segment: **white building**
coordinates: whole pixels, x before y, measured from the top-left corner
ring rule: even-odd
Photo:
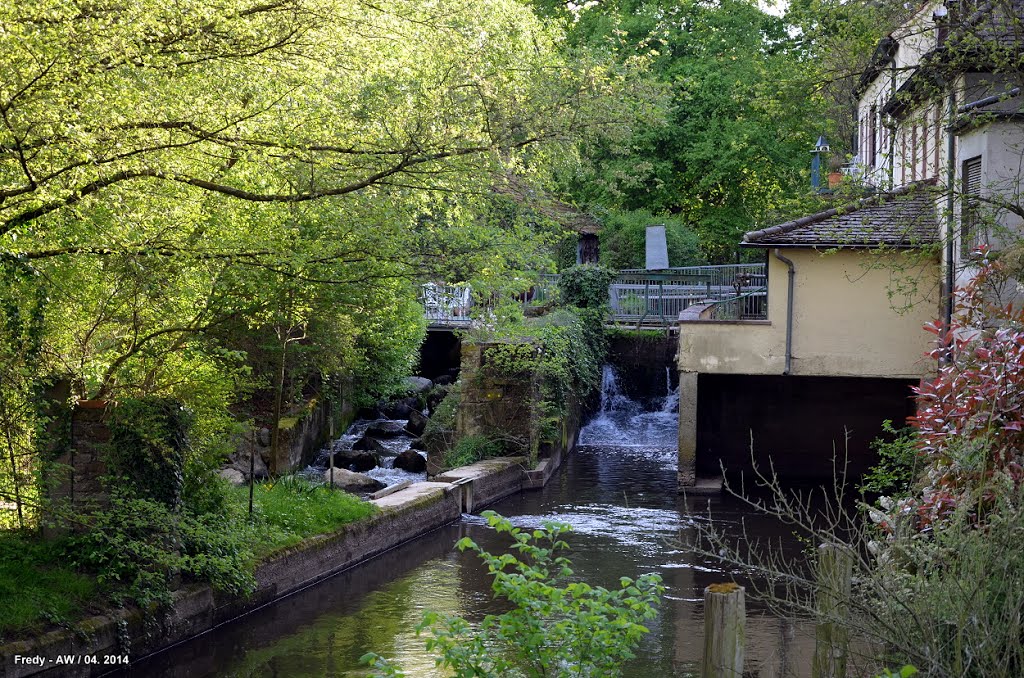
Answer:
[[[1024,97],[1019,90],[1024,83],[1024,60],[1021,55],[1024,39],[1024,0],[933,0],[920,6],[907,21],[881,42],[859,84],[857,159],[867,183],[886,190],[921,181],[933,181],[945,190],[938,204],[941,240],[951,242],[954,266],[960,282],[970,275],[972,254],[982,244],[998,249],[1019,238],[1022,223],[1024,158]]]

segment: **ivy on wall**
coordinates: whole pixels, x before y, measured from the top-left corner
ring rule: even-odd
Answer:
[[[174,509],[181,503],[184,475],[185,454],[189,446],[189,431],[194,417],[178,401],[166,398],[149,398],[138,400],[125,400],[112,407],[109,419],[110,441],[106,458],[108,473],[118,486],[129,490],[137,497],[156,501]]]

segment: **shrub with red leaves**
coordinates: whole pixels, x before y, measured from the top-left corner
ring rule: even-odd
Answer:
[[[922,494],[917,501],[903,503],[904,511],[916,513],[918,529],[924,529],[962,505],[979,522],[1001,488],[1017,489],[1024,480],[1024,309],[992,303],[986,293],[1004,277],[999,265],[986,260],[978,276],[963,289],[949,331],[939,322],[925,327],[940,338],[939,346],[930,353],[931,357],[944,361],[937,378],[917,389],[917,414],[909,421],[919,432],[919,446],[928,463],[928,472]]]

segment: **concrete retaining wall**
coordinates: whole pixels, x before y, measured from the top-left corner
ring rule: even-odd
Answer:
[[[446,524],[457,521],[463,511],[474,511],[528,487],[542,487],[561,460],[561,454],[529,472],[522,457],[492,459],[450,471],[430,482],[415,483],[373,501],[382,511],[369,519],[345,526],[334,533],[314,537],[279,553],[259,566],[256,573],[257,589],[250,597],[243,599],[217,595],[207,586],[195,586],[176,592],[172,611],[162,619],[145,621],[139,610],[89,618],[78,624],[75,630],[60,630],[0,647],[0,677],[15,678],[32,675],[93,676],[120,667],[116,664],[104,664],[105,659],[127,656],[136,659],[189,639]],[[54,663],[64,655],[72,660],[70,665]],[[43,665],[26,663],[37,658],[47,662]]]

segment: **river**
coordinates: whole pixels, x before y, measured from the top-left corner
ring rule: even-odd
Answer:
[[[676,493],[676,417],[674,392],[642,405],[622,395],[610,367],[605,372],[601,409],[581,432],[580,445],[545,489],[518,494],[490,507],[522,527],[536,527],[549,519],[571,524],[569,555],[578,576],[593,584],[616,587],[619,577],[658,572],[667,589],[658,615],[624,675],[642,678],[692,675],[698,669],[703,646],[702,591],[708,584],[733,579],[715,560],[697,555],[686,546],[694,540],[694,525],[710,512],[715,521],[727,526],[744,523],[748,534],[779,538],[792,550],[800,548],[783,525],[752,513],[745,504],[729,496],[683,498]],[[501,550],[505,544],[478,515],[464,515],[459,523],[445,527],[216,630],[134,666],[128,676],[279,676],[283,678],[370,675],[358,660],[368,650],[390,658],[410,676],[439,676],[414,629],[426,610],[460,614],[473,621],[503,608],[493,598],[487,573],[474,554],[457,552],[452,546],[460,538],[468,535],[490,551]],[[747,671],[760,677],[806,674],[809,650],[807,632],[748,601]]]

